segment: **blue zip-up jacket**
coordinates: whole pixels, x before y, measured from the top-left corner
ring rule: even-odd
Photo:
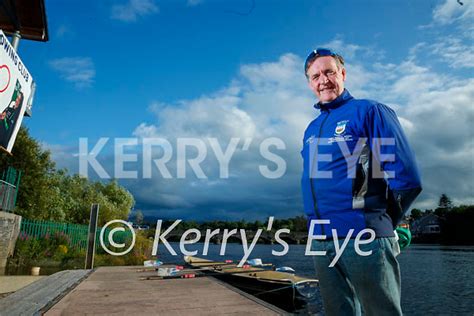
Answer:
[[[309,124],[304,134],[302,154],[304,164],[302,180],[302,189],[305,213],[308,217],[308,226],[312,219],[328,219],[331,224],[317,224],[311,234],[332,237],[332,229],[336,229],[339,238],[346,236],[350,229],[354,229],[352,237],[365,228],[372,228],[378,237],[394,237],[394,229],[408,209],[410,205],[421,191],[421,182],[414,155],[409,145],[394,111],[387,106],[374,101],[354,99],[346,89],[338,98],[329,103],[315,105],[321,112],[319,116]]]

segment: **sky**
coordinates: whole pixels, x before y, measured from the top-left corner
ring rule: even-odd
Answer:
[[[440,194],[447,193],[455,204],[474,203],[474,106],[474,34],[474,5],[472,0],[295,1],[245,0],[226,1],[208,0],[145,0],[71,1],[45,0],[50,42],[20,41],[19,54],[37,83],[37,91],[30,118],[22,122],[52,155],[59,168],[66,168],[72,173],[79,172],[80,138],[87,138],[89,152],[102,137],[109,138],[102,151],[97,150],[97,159],[111,177],[116,177],[136,198],[135,210],[140,209],[147,216],[172,219],[219,220],[263,220],[271,216],[286,218],[303,214],[300,189],[301,160],[300,151],[304,129],[319,113],[312,107],[316,100],[309,89],[303,71],[304,58],[316,47],[329,47],[345,57],[347,72],[346,88],[357,98],[370,98],[390,106],[396,111],[417,157],[422,176],[423,190],[413,207],[424,209],[436,207]],[[151,178],[142,173],[144,161],[142,140],[146,138],[164,138],[173,148],[166,175],[154,166]],[[200,165],[207,179],[200,179],[188,164],[184,178],[178,177],[178,166],[183,160],[177,156],[178,138],[196,138],[201,140],[208,154]],[[126,137],[124,153],[137,155],[137,162],[125,162],[125,170],[137,170],[137,179],[124,179],[114,175],[114,140]],[[269,138],[281,139],[285,145],[269,147],[271,152],[284,159],[287,168],[281,177],[270,179],[262,175],[261,165],[275,171],[276,164],[261,155],[262,144]],[[239,141],[228,167],[229,177],[221,179],[219,165],[210,143],[209,138],[215,138],[224,151],[234,137]],[[107,181],[89,167],[89,178]],[[196,157],[198,151],[190,148],[188,157]],[[153,155],[159,157],[164,152],[154,148]]]

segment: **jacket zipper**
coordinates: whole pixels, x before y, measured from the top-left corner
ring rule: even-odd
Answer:
[[[317,155],[314,155],[310,170],[310,186],[313,199],[313,208],[317,219],[321,219],[321,216],[317,207],[316,200],[316,198],[313,187],[313,178],[312,178],[315,159]],[[329,110],[329,108],[326,116],[323,120],[320,126],[317,142],[316,145],[318,149],[320,141],[320,140],[322,132],[323,126],[330,114]],[[325,235],[325,232],[324,225],[321,225],[322,235]]]

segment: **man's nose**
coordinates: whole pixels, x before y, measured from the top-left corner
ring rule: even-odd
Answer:
[[[328,76],[326,74],[322,73],[321,73],[319,77],[319,81],[323,83],[329,82],[328,81]]]

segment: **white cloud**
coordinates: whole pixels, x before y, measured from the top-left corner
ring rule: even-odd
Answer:
[[[453,68],[474,68],[474,46],[472,41],[468,39],[462,38],[450,37],[446,37],[441,39],[430,47],[433,53],[439,56],[442,60]]]
[[[135,130],[134,134],[138,136],[151,135],[156,137],[162,135],[166,136],[175,135],[181,137],[202,137],[218,135],[223,138],[235,135],[241,135],[247,137],[252,137],[255,131],[255,127],[250,117],[243,111],[236,106],[240,98],[232,93],[221,92],[211,96],[206,96],[193,100],[185,100],[181,101],[176,104],[166,105],[160,105],[159,113],[154,106],[153,108],[159,122],[159,126],[153,126],[142,124]]]
[[[191,99],[167,103],[156,101],[150,105],[152,120],[138,124],[133,135],[140,138],[165,137],[174,147],[173,157],[167,165],[174,179],[164,179],[155,168],[153,178],[130,181],[127,186],[145,211],[159,210],[168,217],[189,215],[197,218],[261,218],[266,215],[293,216],[302,212],[299,182],[301,167],[300,149],[303,132],[307,125],[318,113],[312,106],[315,100],[308,88],[303,72],[303,58],[288,52],[275,60],[257,64],[243,64],[234,78],[220,90]],[[396,110],[402,125],[416,154],[421,171],[424,189],[415,206],[433,208],[441,193],[447,193],[455,203],[473,203],[474,181],[474,132],[472,126],[474,119],[474,79],[461,76],[456,70],[474,67],[472,37],[468,31],[472,29],[472,1],[463,0],[464,5],[460,6],[455,0],[449,0],[434,9],[432,26],[442,26],[458,30],[464,26],[466,32],[454,32],[448,36],[442,33],[427,37],[409,50],[405,59],[397,63],[386,61],[382,50],[346,42],[340,37],[316,46],[329,47],[341,53],[347,60],[347,87],[355,97],[374,99],[387,104]],[[201,165],[209,179],[205,180],[196,179],[188,168],[187,179],[177,179],[176,139],[180,137],[195,137],[207,142],[207,137],[216,137],[224,150],[231,137],[239,137],[241,141],[229,165],[230,175],[228,179],[218,179],[219,166],[208,145],[208,157]],[[258,145],[267,137],[278,137],[285,141],[286,150],[274,151],[287,162],[287,172],[280,180],[265,179],[259,172],[258,165],[263,164],[271,166],[260,154]],[[95,75],[94,66],[90,58],[60,58],[50,62],[51,67],[59,72],[62,78],[78,85],[91,85]],[[118,5],[113,8],[113,18],[124,21],[134,21],[145,14],[158,12],[158,7],[151,1],[132,0],[124,5]],[[77,167],[77,158],[73,160],[70,149],[59,146],[49,146],[60,165]],[[253,139],[249,151],[242,150],[242,141],[247,138]],[[449,69],[436,68],[435,59],[449,65]],[[189,5],[196,5],[201,1],[188,1]]]
[[[91,86],[96,73],[94,64],[91,58],[87,57],[65,57],[63,58],[55,59],[50,61],[49,64],[54,70],[58,72],[61,78],[67,81],[74,83],[76,87],[80,88],[85,87]]]
[[[472,0],[461,0],[462,6],[458,1],[450,0],[445,0],[445,2],[437,6],[433,11],[433,21],[440,24],[444,25],[449,24],[460,21],[472,24],[474,17],[474,8]]]
[[[433,56],[436,61],[448,66],[453,69],[474,68],[474,50],[473,41],[467,36],[469,32],[463,33],[456,36],[439,36],[431,43],[424,42],[418,43],[410,49],[409,60],[414,61],[416,60],[420,61],[429,60],[433,63]]]
[[[420,29],[430,29],[429,38],[432,40],[426,40],[415,45],[411,48],[410,53],[411,60],[417,60],[421,62],[428,59],[433,65],[435,61],[443,65],[447,65],[455,70],[462,69],[470,69],[474,68],[474,47],[473,43],[474,39],[474,0],[468,0],[456,1],[452,0],[447,0],[435,7],[432,13],[432,21],[427,25],[421,26]]]
[[[159,7],[155,4],[154,0],[130,0],[125,4],[117,4],[112,7],[111,18],[125,22],[134,22],[139,18],[147,15],[154,14],[159,12]]]
[[[194,6],[198,5],[202,3],[202,0],[187,0],[187,5],[190,6]]]
[[[300,147],[304,129],[318,113],[312,106],[316,100],[307,86],[303,71],[303,58],[290,53],[281,55],[277,60],[256,64],[244,64],[234,78],[220,90],[188,100],[180,100],[169,104],[157,101],[148,107],[154,118],[137,126],[133,134],[140,138],[161,137],[166,139],[174,146],[173,158],[166,164],[174,179],[164,179],[155,168],[153,178],[127,182],[128,186],[135,196],[140,207],[148,213],[159,210],[162,215],[170,217],[219,218],[241,218],[254,219],[269,215],[288,217],[302,213],[299,181],[301,169]],[[339,37],[321,46],[328,46],[348,58],[346,86],[355,97],[375,99],[394,108],[415,152],[421,171],[424,190],[414,206],[422,208],[435,208],[440,193],[447,193],[455,203],[473,203],[474,179],[474,134],[471,126],[474,119],[474,79],[462,77],[455,69],[473,67],[472,50],[462,33],[451,36],[441,35],[426,38],[409,50],[405,59],[397,63],[384,61],[383,54],[371,57],[370,52],[381,50],[346,42]],[[207,137],[216,137],[224,150],[232,137],[239,137],[241,141],[229,165],[230,178],[218,179],[219,166],[209,146],[208,156],[201,165],[209,179],[199,180],[188,170],[186,179],[177,179],[176,139],[180,137],[196,137],[207,143]],[[287,172],[280,180],[270,180],[259,174],[258,165],[272,165],[260,156],[259,145],[266,137],[278,137],[285,141],[286,150],[271,150],[286,160]],[[435,23],[453,23],[453,27],[466,22],[465,14],[452,7],[440,8],[434,15]],[[435,59],[445,61],[452,69],[436,68]],[[244,151],[241,144],[246,137],[253,139],[250,148]]]
[[[73,34],[74,33],[68,25],[62,24],[56,28],[55,34],[57,38],[63,38],[69,35],[69,36]]]
[[[51,144],[44,142],[40,142],[41,146],[43,150],[48,150],[51,152],[51,156],[52,160],[56,163],[56,169],[66,169],[74,173],[78,172],[77,161],[75,155],[77,158],[77,147],[73,146],[69,146],[57,144]]]
[[[284,88],[293,86],[301,81],[303,72],[301,65],[302,63],[301,59],[292,54],[286,54],[281,56],[277,62],[268,62],[256,65],[257,64],[243,65],[240,70],[241,75],[255,88],[264,90],[277,87]],[[294,81],[298,78],[297,82]]]
[[[136,192],[141,196],[151,192],[144,203],[150,208],[161,209],[173,209],[182,213],[190,210],[177,201],[175,206],[169,198],[166,203],[156,194],[178,195],[190,204],[195,211],[206,211],[209,217],[238,215],[254,218],[285,211],[285,217],[299,214],[301,210],[297,207],[300,203],[299,183],[301,159],[299,153],[303,131],[316,112],[312,106],[314,100],[309,89],[301,66],[303,62],[297,55],[285,54],[273,62],[243,65],[238,74],[228,86],[214,93],[189,100],[181,100],[173,104],[153,103],[149,108],[155,116],[155,121],[151,123],[142,123],[135,130],[134,135],[140,137],[164,137],[175,147],[177,137],[196,137],[208,143],[208,137],[216,137],[224,151],[232,137],[241,139],[236,151],[229,164],[230,177],[226,179],[219,179],[219,165],[209,145],[207,158],[201,165],[208,178],[207,180],[196,179],[193,173],[188,172],[185,180],[176,179],[176,153],[167,165],[174,179],[164,179],[158,174],[146,183],[146,188],[141,184],[133,184],[132,192]],[[274,169],[274,164],[262,158],[259,151],[259,146],[266,137],[277,137],[285,141],[287,150],[278,151],[273,147],[271,151],[283,157],[287,163],[287,173],[282,179],[274,180],[264,178],[259,171],[259,165],[267,165]],[[252,139],[248,150],[242,149],[245,139]],[[253,215],[248,215],[243,211],[253,211]]]
[[[433,67],[426,64],[434,58],[419,58],[419,54],[423,54],[424,50],[418,49],[423,46],[432,46],[432,43],[426,42],[415,46],[410,52],[406,60],[397,65],[389,65],[377,64],[373,68],[378,84],[374,86],[368,86],[370,93],[382,102],[389,103],[394,101],[397,113],[416,154],[421,171],[424,190],[417,202],[418,207],[435,207],[437,199],[441,193],[446,193],[453,198],[456,203],[474,203],[472,196],[474,189],[474,170],[473,165],[474,149],[473,145],[474,132],[471,126],[474,119],[474,109],[471,105],[474,98],[474,79],[455,76],[449,72],[437,70]],[[421,65],[414,60],[423,60],[425,65]],[[438,43],[439,38],[433,40]]]
[[[142,123],[135,129],[134,134],[136,137],[145,138],[149,138],[158,137],[158,131],[156,126],[152,125],[147,125],[146,123]]]
[[[338,36],[337,38],[329,42],[322,45],[320,46],[323,47],[330,48],[330,49],[346,58],[348,58],[352,59],[358,51],[362,50],[363,49],[361,46],[353,44],[345,43],[342,38]]]
[[[159,210],[167,216],[196,216],[200,218],[249,218],[254,219],[269,215],[285,217],[301,214],[301,202],[299,182],[301,167],[300,149],[303,132],[307,125],[318,113],[312,106],[315,100],[308,87],[302,69],[303,59],[293,54],[285,54],[274,61],[257,64],[244,64],[229,84],[218,91],[189,100],[180,100],[169,104],[158,101],[151,104],[149,108],[154,118],[137,126],[133,135],[140,138],[161,137],[167,139],[173,146],[173,155],[167,166],[173,178],[165,180],[155,167],[152,179],[142,179],[127,182],[127,186],[136,197],[139,207],[148,213]],[[474,203],[472,196],[474,189],[473,177],[474,135],[471,125],[474,120],[474,79],[460,77],[448,72],[441,72],[428,64],[428,59],[421,65],[419,55],[423,50],[412,49],[401,63],[364,63],[365,47],[354,50],[353,61],[347,65],[347,87],[355,97],[374,99],[387,104],[396,110],[398,115],[417,157],[421,171],[424,190],[414,206],[422,208],[435,208],[440,193],[447,193],[455,203]],[[177,179],[176,140],[180,137],[197,137],[206,143],[208,155],[201,166],[208,178],[204,180],[197,179],[188,166],[186,179]],[[285,141],[286,150],[271,149],[287,162],[287,172],[280,180],[265,179],[259,172],[258,165],[273,167],[271,163],[261,157],[258,145],[267,137],[278,137]],[[237,137],[241,140],[229,165],[230,177],[226,179],[219,179],[219,165],[208,143],[208,137],[216,137],[224,151],[231,137]],[[249,150],[242,150],[245,138],[252,138]],[[350,43],[340,42],[341,47],[351,47]],[[195,152],[190,152],[188,157],[195,157]],[[432,42],[426,41],[423,45],[430,46]],[[156,151],[157,158],[163,153]]]
[[[178,137],[217,137],[225,147],[230,137],[252,137],[253,143],[248,153],[239,149],[230,164],[231,178],[216,182],[218,166],[217,162],[211,159],[203,161],[203,169],[211,175],[208,180],[186,181],[154,179],[147,183],[147,192],[181,196],[196,209],[210,210],[208,216],[219,214],[222,208],[229,209],[229,213],[247,210],[252,207],[261,210],[260,217],[266,212],[288,216],[298,214],[300,202],[299,182],[301,162],[299,152],[303,132],[306,126],[318,113],[312,107],[314,98],[308,88],[302,69],[303,60],[294,54],[284,54],[277,61],[242,65],[238,76],[232,80],[229,86],[215,93],[190,100],[182,100],[173,104],[154,103],[150,108],[157,118],[155,123],[142,124],[136,128],[135,135],[142,137],[163,137],[174,140]],[[337,40],[333,41],[341,47],[351,47],[353,62],[347,65],[347,87],[355,97],[375,99],[389,105],[395,109],[417,156],[422,175],[424,190],[415,207],[434,207],[440,194],[447,193],[457,203],[474,203],[470,193],[474,191],[472,160],[474,156],[473,133],[470,122],[474,121],[474,108],[470,105],[474,97],[474,80],[468,80],[437,71],[433,68],[416,62],[419,51],[412,49],[405,60],[397,64],[379,62],[371,64],[363,64],[366,48]],[[264,163],[258,151],[258,145],[264,138],[273,136],[283,139],[287,149],[277,153],[286,160],[288,169],[284,177],[277,182],[263,178],[258,172],[258,165]],[[146,198],[151,210],[154,205],[186,212],[186,208],[170,202],[165,205],[156,199]],[[170,167],[175,175],[176,162],[172,161]],[[207,181],[213,181],[212,191],[208,189]],[[285,215],[285,208],[291,211]]]
[[[473,203],[474,180],[474,130],[471,125],[474,120],[474,108],[471,103],[474,98],[474,79],[457,74],[438,66],[437,60],[441,60],[453,69],[472,67],[473,51],[462,33],[449,36],[439,35],[413,46],[405,60],[397,64],[379,62],[372,65],[361,63],[364,48],[356,50],[354,62],[347,66],[347,86],[356,97],[368,97],[387,104],[396,110],[402,125],[416,154],[421,171],[424,189],[416,204],[417,207],[435,207],[440,193],[447,193],[457,203]],[[452,27],[456,27],[464,21],[458,21]]]

